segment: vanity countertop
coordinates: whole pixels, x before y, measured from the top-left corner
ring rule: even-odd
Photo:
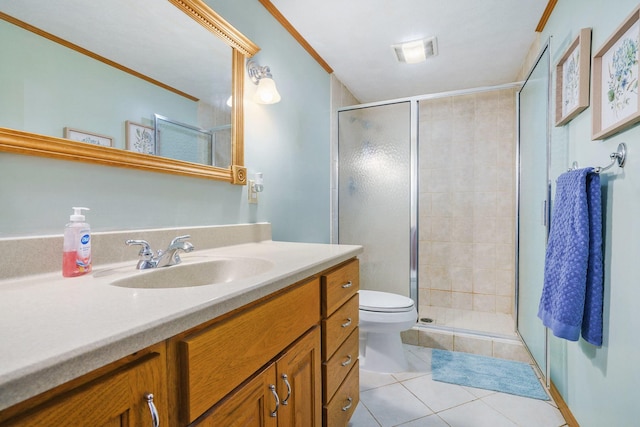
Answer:
[[[259,258],[273,263],[273,268],[255,276],[228,283],[193,287],[158,289],[125,288],[109,285],[114,279],[144,273],[135,269],[135,262],[131,262],[94,266],[92,274],[73,278],[63,278],[60,272],[0,281],[0,410],[45,391],[144,348],[167,339],[179,333],[245,305],[356,256],[362,252],[362,246],[276,242],[271,240],[196,251],[182,256],[183,264],[201,261],[205,257],[230,257]]]

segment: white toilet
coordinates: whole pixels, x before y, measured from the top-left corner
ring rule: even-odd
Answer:
[[[371,371],[386,373],[392,373],[406,371],[408,367],[402,346],[400,331],[411,329],[417,322],[417,310],[413,300],[401,295],[384,292],[364,290],[359,290],[360,368]]]

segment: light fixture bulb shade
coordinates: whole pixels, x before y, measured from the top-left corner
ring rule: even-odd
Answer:
[[[438,55],[437,41],[436,37],[431,37],[427,39],[419,40],[393,45],[392,46],[395,52],[397,60],[402,63],[413,64],[419,63],[424,61],[428,58]]]
[[[412,42],[402,45],[402,49],[404,57],[406,63],[411,64],[422,62],[426,59],[424,44],[425,43],[421,40]]]
[[[265,77],[260,79],[254,97],[254,101],[261,104],[273,104],[279,102],[281,99],[281,97],[277,90],[274,80],[270,78]]]

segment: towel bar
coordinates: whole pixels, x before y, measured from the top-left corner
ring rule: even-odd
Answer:
[[[603,172],[611,168],[617,163],[619,167],[624,167],[627,152],[626,148],[626,144],[623,142],[618,145],[616,152],[610,154],[611,163],[606,166],[602,167],[600,166],[594,167],[594,172],[599,173]],[[579,167],[577,161],[574,161],[569,171],[578,169]]]

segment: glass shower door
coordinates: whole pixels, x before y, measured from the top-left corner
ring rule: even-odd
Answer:
[[[548,165],[549,73],[550,67],[548,43],[543,49],[534,68],[518,94],[519,106],[519,160],[518,219],[517,293],[517,324],[518,332],[545,376],[547,376],[547,337],[545,328],[537,315],[544,279],[544,266],[546,246],[548,215]]]
[[[342,244],[363,244],[364,252],[360,257],[361,286],[365,289],[389,292],[409,296],[411,275],[411,176],[412,172],[411,155],[411,105],[409,101],[397,103],[339,111],[338,184],[338,241]]]

